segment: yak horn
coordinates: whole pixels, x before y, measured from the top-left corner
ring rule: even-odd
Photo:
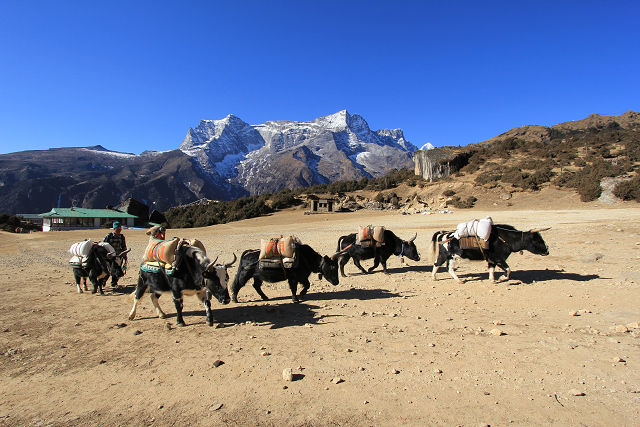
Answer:
[[[119,257],[130,252],[131,250],[131,248],[128,249],[116,255]]]
[[[332,261],[334,261],[352,246],[353,246],[353,242],[352,244],[350,244],[344,248],[335,253],[329,257]]]
[[[409,240],[407,241],[409,242],[413,242],[417,237],[417,231],[414,236]]]
[[[234,258],[232,262],[225,264],[225,268],[229,268],[230,267],[236,262],[237,258],[237,257],[235,253],[235,251],[233,254]]]
[[[545,227],[547,228],[534,229],[530,230],[531,233],[542,232],[542,231],[546,231],[552,228],[550,227]]]

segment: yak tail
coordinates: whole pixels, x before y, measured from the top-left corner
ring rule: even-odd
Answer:
[[[336,252],[340,252],[341,250],[341,242],[344,240],[342,239],[346,236],[341,236],[338,241],[337,246]]]
[[[448,233],[447,232],[443,230],[442,230],[435,232],[432,237],[429,247],[430,261],[434,264],[437,260],[439,255],[439,249],[440,245],[438,243],[439,238],[444,234]]]

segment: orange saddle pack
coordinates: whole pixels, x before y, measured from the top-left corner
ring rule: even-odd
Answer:
[[[369,225],[369,226],[360,227],[356,239],[356,244],[367,247],[374,243],[378,246],[384,245],[384,234],[385,228],[381,226],[374,226]]]
[[[261,239],[261,245],[259,259],[280,258],[293,258],[295,254],[295,249],[296,245],[301,243],[297,237],[293,236],[289,236],[285,237],[268,239]]]
[[[180,240],[176,237],[169,241],[161,240],[151,237],[144,253],[143,262],[157,261],[162,263],[171,264],[175,259],[175,253]]]

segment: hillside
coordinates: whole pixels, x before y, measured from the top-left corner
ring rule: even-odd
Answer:
[[[395,170],[380,178],[341,181],[251,198],[244,198],[241,202],[173,208],[166,213],[170,223],[178,227],[204,226],[271,213],[274,204],[281,208],[301,204],[310,197],[329,197],[339,200],[338,209],[350,210],[369,209],[397,209],[405,213],[424,213],[447,209],[461,209],[475,207],[486,209],[502,209],[525,208],[529,205],[538,205],[544,208],[577,207],[586,202],[597,202],[602,206],[640,199],[640,114],[628,112],[620,116],[604,116],[592,115],[581,121],[562,123],[551,127],[527,126],[514,129],[489,140],[463,147],[445,147],[424,152],[418,151],[417,155],[429,156],[434,153],[434,167],[445,164],[446,175],[429,174],[438,177],[428,181],[411,170]]]

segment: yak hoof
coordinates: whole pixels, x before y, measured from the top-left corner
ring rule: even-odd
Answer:
[[[268,298],[265,294],[265,296],[261,296],[262,300],[266,300],[265,301],[269,300],[269,296]]]
[[[177,326],[181,327],[185,327],[187,325],[183,322],[177,322]]]
[[[209,321],[207,321],[208,326],[211,327],[213,326],[213,320]]]
[[[135,314],[130,314],[128,317],[129,320],[134,320],[135,316]]]

